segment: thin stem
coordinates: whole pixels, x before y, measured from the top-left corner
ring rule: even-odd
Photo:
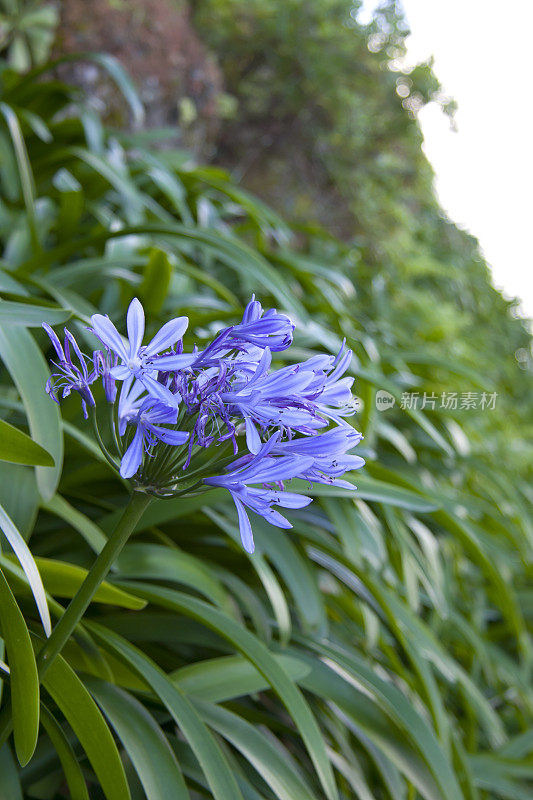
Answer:
[[[110,425],[113,437],[113,439],[119,458],[122,458],[123,453],[123,449],[122,444],[117,434],[118,420],[117,403],[110,404]]]
[[[37,659],[38,672],[42,678],[54,659],[60,652],[88,607],[95,593],[123,548],[137,523],[151,501],[150,497],[144,493],[134,492],[115,530],[98,556],[86,577],[83,583],[54,628],[51,635],[40,650]]]
[[[67,642],[86,611],[100,585],[107,575],[112,565],[122,550],[133,530],[152,499],[148,494],[134,491],[116,528],[95,561],[77,592],[56,624],[51,634],[39,652],[36,659],[40,681]],[[12,729],[11,715],[7,707],[0,717],[0,746],[5,742]]]
[[[106,447],[102,439],[98,426],[95,409],[93,407],[91,415],[94,433],[101,450],[104,456],[108,462],[114,469],[114,470],[119,471],[119,465],[113,458]]]

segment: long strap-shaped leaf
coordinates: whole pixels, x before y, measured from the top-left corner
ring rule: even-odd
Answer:
[[[327,664],[316,658],[306,658],[312,670],[303,680],[302,684],[305,688],[320,697],[331,706],[332,713],[341,718],[343,722],[358,737],[367,736],[370,740],[388,760],[394,764],[415,787],[420,796],[426,800],[463,800],[462,793],[444,794],[437,783],[426,762],[410,744],[405,734],[373,701]]]
[[[246,757],[275,793],[280,800],[316,800],[316,796],[311,791],[299,772],[289,752],[278,741],[274,743],[268,738],[260,733],[256,727],[238,715],[216,705],[195,699],[194,703],[204,720]]]
[[[5,325],[0,325],[0,357],[4,362],[21,397],[27,416],[32,438],[49,452],[54,460],[56,467],[36,467],[36,474],[39,491],[45,500],[50,499],[55,492],[62,468],[63,452],[63,442],[58,405],[51,401],[44,390],[45,385],[50,373],[42,352],[28,330],[19,327],[15,328]]]
[[[18,117],[13,108],[4,102],[0,102],[0,113],[5,120],[14,150],[19,178],[27,216],[30,233],[34,250],[38,252],[41,250],[35,208],[35,184],[26,146]]]
[[[34,652],[29,634],[22,614],[1,569],[0,572],[0,624],[2,636],[5,642],[9,661],[12,711],[15,749],[19,761],[23,767],[31,758],[36,746],[39,727],[39,682]]]
[[[86,688],[76,674],[61,656],[57,656],[43,680],[43,685],[60,709],[78,738],[95,772],[107,800],[130,800],[130,792],[122,762],[113,737],[98,707]]]
[[[269,683],[285,705],[305,743],[327,797],[331,800],[337,800],[338,795],[332,769],[318,724],[301,692],[263,643],[237,622],[205,602],[178,591],[136,582],[122,584],[151,602],[194,618],[213,630],[231,643],[252,662]]]
[[[73,749],[61,727],[55,718],[43,703],[41,703],[41,721],[60,760],[69,790],[71,800],[90,800],[84,776]]]
[[[0,460],[9,462],[34,466],[41,466],[54,467],[54,461],[50,454],[43,448],[22,431],[9,424],[3,420],[0,420]]]
[[[449,798],[460,797],[460,790],[452,768],[446,756],[444,748],[440,745],[434,732],[421,715],[397,688],[381,678],[360,658],[354,653],[350,653],[340,648],[316,642],[311,637],[301,637],[305,645],[324,658],[331,659],[330,663],[339,665],[351,679],[362,685],[375,699],[377,704],[399,727],[404,729],[406,741],[412,741],[424,759],[436,782],[441,788],[445,797]]]
[[[308,316],[304,306],[291,290],[280,272],[273,267],[258,251],[250,247],[235,236],[217,231],[169,222],[165,224],[155,223],[146,223],[127,227],[117,231],[98,232],[72,242],[64,243],[48,251],[41,256],[32,258],[20,266],[21,273],[30,272],[49,264],[65,262],[72,255],[81,251],[85,248],[103,246],[108,241],[118,237],[137,234],[151,234],[155,240],[171,238],[177,249],[188,248],[192,245],[201,247],[203,251],[211,254],[238,274],[253,278],[257,284],[275,297],[284,309],[302,320],[306,320]],[[72,155],[72,150],[65,153]]]
[[[9,798],[9,800],[23,800],[22,788],[20,782],[17,768],[12,755],[8,744],[6,743],[0,750],[0,798]]]
[[[107,650],[122,661],[148,684],[166,707],[180,728],[196,756],[207,779],[215,800],[243,800],[242,796],[233,774],[217,742],[188,699],[154,662],[123,638],[96,623],[89,623],[88,627]]]
[[[47,636],[51,634],[51,623],[46,596],[42,580],[34,559],[24,539],[10,518],[0,504],[0,528],[6,537],[18,560],[27,578],[37,606],[38,611],[42,621],[43,627]]]
[[[174,752],[161,729],[153,717],[141,703],[124,690],[91,676],[86,679],[86,684],[121,740],[141,781],[148,800],[189,800],[190,796]]]

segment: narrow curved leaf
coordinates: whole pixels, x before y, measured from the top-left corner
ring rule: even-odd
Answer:
[[[36,747],[39,727],[39,682],[35,657],[30,637],[25,621],[2,571],[0,569],[0,619],[2,634],[6,646],[10,672],[11,702],[15,748],[19,762],[23,767],[30,760]]]
[[[23,432],[0,419],[0,460],[4,461],[32,466],[37,466],[54,467],[54,460],[48,452]]]
[[[51,623],[45,591],[40,574],[35,561],[25,541],[1,505],[0,508],[0,528],[4,534],[17,558],[27,578],[39,612],[46,635],[49,636],[51,632]]]
[[[88,570],[79,566],[52,559],[37,557],[35,562],[40,573],[46,590],[53,596],[68,598],[73,597],[88,575]],[[103,603],[133,610],[143,609],[146,605],[146,601],[129,593],[105,580],[100,585],[93,596],[92,602]]]
[[[36,467],[38,488],[45,500],[52,497],[56,489],[62,467],[63,451],[63,440],[58,406],[48,396],[45,391],[45,385],[50,374],[43,355],[29,332],[25,329],[18,327],[14,329],[7,326],[0,326],[0,357],[4,362],[21,397],[27,415],[32,438],[50,453],[55,463],[55,467]]]
[[[130,792],[121,759],[112,735],[98,707],[81,681],[63,658],[59,655],[48,669],[43,680],[44,686],[62,712],[78,738],[97,776],[104,794],[107,800],[130,800]]]
[[[17,768],[15,764],[10,750],[8,744],[4,744],[0,751],[0,798],[3,800],[23,800],[22,788],[20,782]]]
[[[70,311],[66,309],[35,305],[30,303],[24,303],[2,300],[0,303],[0,324],[7,325],[40,328],[43,322],[53,325],[57,325],[63,323],[71,316]]]
[[[93,551],[98,554],[106,544],[107,538],[100,529],[94,522],[71,505],[61,495],[55,494],[52,498],[42,503],[42,508],[56,515],[70,525],[81,534]],[[101,457],[101,450],[97,449]]]
[[[229,641],[252,662],[268,681],[285,705],[306,745],[327,797],[332,800],[338,796],[332,769],[327,755],[324,741],[317,723],[301,692],[262,642],[232,619],[206,603],[179,592],[167,589],[134,582],[131,586],[141,596],[154,603],[179,612],[198,620]]]
[[[148,800],[189,800],[189,794],[178,763],[173,751],[159,726],[142,704],[122,689],[92,677],[86,679],[86,685],[115,730],[131,760],[142,784]]]
[[[269,683],[250,661],[239,655],[233,656],[224,656],[213,659],[205,659],[199,662],[182,667],[175,671],[169,676],[186,694],[206,701],[219,703],[245,695],[267,690],[271,688]],[[309,667],[297,658],[283,654],[273,656],[295,683],[309,673]]]
[[[201,700],[194,700],[195,705],[204,720],[215,730],[230,742],[253,766],[280,800],[316,800],[316,796],[307,785],[288,750],[278,741],[273,742],[265,736],[253,725],[239,716],[223,708]]]
[[[206,777],[215,800],[243,800],[237,784],[216,740],[202,721],[188,699],[154,662],[127,641],[101,626],[91,622],[90,628],[105,647],[141,677],[152,689],[166,707],[180,728],[196,756]]]
[[[41,704],[41,722],[60,760],[69,790],[71,800],[90,800],[85,779],[77,758],[71,745],[58,722],[52,714],[42,702]]]

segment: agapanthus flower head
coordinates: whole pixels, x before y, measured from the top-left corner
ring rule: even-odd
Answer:
[[[290,490],[290,481],[297,477],[306,481],[311,493],[314,482],[356,488],[341,476],[362,467],[364,460],[350,453],[362,437],[345,419],[355,412],[352,391],[353,378],[345,376],[352,356],[343,343],[337,356],[324,354],[274,369],[271,353],[285,351],[292,342],[294,326],[289,317],[272,309],[265,311],[253,295],[239,324],[222,329],[206,347],[186,349],[182,340],[188,324],[186,316],[167,321],[147,345],[143,345],[145,318],[140,301],[133,299],[127,313],[127,340],[123,339],[113,322],[106,316],[94,314],[91,329],[106,349],[94,351],[92,361],[82,354],[72,335],[67,330],[64,348],[49,326],[45,326],[59,359],[46,389],[56,401],[74,390],[81,394],[85,415],[91,406],[96,435],[106,457],[124,479],[131,480],[136,489],[160,496],[188,495],[219,487],[225,488],[235,503],[243,546],[253,553],[253,537],[248,511],[254,512],[276,527],[288,528],[292,525],[277,508],[300,509],[312,501],[310,495]],[[107,438],[100,435],[91,384],[101,378],[107,402],[114,406]]]

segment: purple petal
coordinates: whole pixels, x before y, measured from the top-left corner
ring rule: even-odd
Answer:
[[[290,509],[297,509],[305,507],[312,502],[312,498],[305,495],[303,495],[293,492],[284,491],[280,492],[274,492],[277,498],[273,501],[279,506]]]
[[[121,419],[126,415],[132,411],[137,409],[141,402],[140,397],[146,390],[143,384],[139,381],[135,380],[134,376],[130,373],[122,385],[121,392],[120,392],[118,409],[121,427],[120,434],[122,437],[127,420]]]
[[[72,346],[82,366],[82,368],[85,367],[85,374],[87,373],[85,359],[74,337],[70,331],[65,327],[64,330],[65,336]]]
[[[251,418],[247,416],[245,419],[246,435],[246,440],[249,451],[255,455],[260,451],[261,447],[261,441],[259,435],[255,426]]]
[[[263,514],[262,515],[266,522],[267,522],[273,526],[285,529],[289,529],[293,527],[291,523],[282,515],[278,512],[271,508],[270,508],[267,513]]]
[[[348,368],[350,364],[352,357],[352,352],[349,348],[343,355],[344,342],[338,355],[336,361],[338,361],[333,372],[329,375],[329,380],[336,380],[341,377]]]
[[[119,366],[112,367],[109,372],[111,376],[115,379],[120,380],[125,380],[129,378],[133,375],[131,370],[127,366],[117,365]]]
[[[350,490],[356,490],[357,488],[355,485],[345,480],[340,479],[336,478],[338,479],[333,479],[332,484],[329,484],[341,488],[342,488]]]
[[[140,379],[151,396],[160,400],[165,404],[174,407],[180,402],[180,397],[175,395],[167,388],[150,376],[145,374]]]
[[[123,341],[115,326],[108,317],[100,314],[96,314],[91,317],[91,321],[93,326],[93,331],[102,343],[119,355],[124,361],[128,361],[128,354]]]
[[[170,347],[182,338],[188,326],[188,317],[179,317],[166,323],[153,338],[144,350],[146,356],[151,357]]]
[[[141,346],[144,334],[145,322],[144,311],[142,305],[138,299],[134,298],[130,303],[127,314],[127,325],[129,344],[129,352],[130,358],[134,358],[138,353]]]
[[[268,483],[292,478],[297,476],[311,467],[314,462],[314,458],[310,457],[282,457],[277,459],[269,458],[260,460],[258,464],[246,469],[236,477],[238,480],[244,483]]]
[[[167,444],[177,446],[182,445],[189,439],[189,432],[178,431],[149,424],[148,427],[155,435],[159,439]]]
[[[170,371],[179,370],[192,364],[197,358],[199,354],[183,354],[163,356],[156,358],[151,362],[151,366],[156,369],[164,371]]]
[[[260,318],[262,313],[262,308],[260,303],[255,300],[255,294],[252,294],[252,297],[250,301],[247,305],[243,314],[242,323],[245,324],[252,322]]]
[[[255,548],[252,531],[249,519],[243,504],[232,492],[232,496],[237,510],[238,516],[241,541],[245,551],[251,554],[254,552]]]
[[[134,437],[131,443],[123,457],[121,462],[120,473],[121,477],[126,479],[134,476],[138,470],[142,462],[143,454],[143,431],[141,426],[138,426]]]
[[[60,360],[64,362],[65,360],[65,355],[59,339],[56,334],[50,326],[46,323],[42,323],[42,326],[47,333],[56,352]]]

